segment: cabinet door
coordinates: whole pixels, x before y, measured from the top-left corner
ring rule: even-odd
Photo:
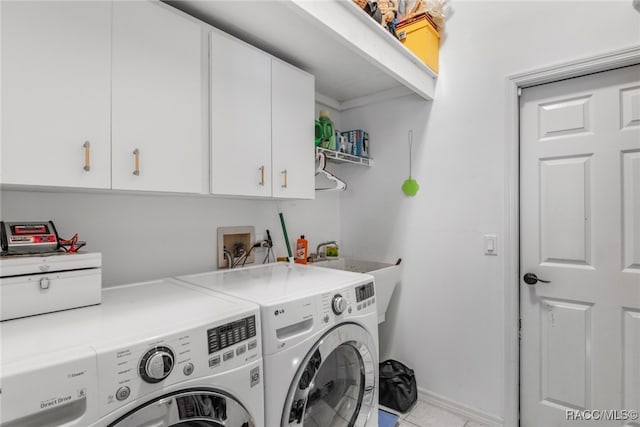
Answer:
[[[137,1],[115,1],[113,5],[113,42],[112,149],[113,165],[112,187],[116,189],[180,192],[200,192],[202,188],[202,158],[203,152],[202,111],[202,95],[201,28],[198,23],[179,14],[168,6],[157,2]]]
[[[272,192],[274,197],[287,198],[313,199],[315,195],[314,182],[315,161],[314,156],[314,84],[313,76],[273,58],[272,63],[272,115],[273,185]]]
[[[271,196],[271,58],[265,53],[225,34],[213,30],[211,34],[210,68],[211,72],[211,190],[213,194],[255,196]]]
[[[1,106],[1,182],[5,184],[43,185],[67,187],[108,188],[110,184],[110,61],[111,35],[111,2],[63,2],[1,1],[1,85],[2,89]]]

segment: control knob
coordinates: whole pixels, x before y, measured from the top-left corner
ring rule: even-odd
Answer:
[[[347,303],[345,299],[340,294],[336,294],[333,298],[332,303],[332,308],[333,312],[337,315],[339,315],[343,313],[347,307]]]
[[[161,381],[167,377],[172,371],[174,363],[174,353],[167,347],[155,347],[146,353],[141,360],[139,368],[140,374],[143,380],[149,383],[156,383]]]

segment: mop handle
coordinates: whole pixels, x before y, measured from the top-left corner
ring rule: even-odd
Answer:
[[[286,228],[284,218],[282,213],[279,213],[280,220],[283,231],[285,241],[289,258],[293,257],[292,253]]]

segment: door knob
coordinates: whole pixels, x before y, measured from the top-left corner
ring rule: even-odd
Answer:
[[[551,281],[540,279],[533,273],[527,273],[523,276],[523,280],[529,285],[534,285],[538,282],[545,283],[551,283]]]

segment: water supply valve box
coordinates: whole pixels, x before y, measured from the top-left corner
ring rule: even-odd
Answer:
[[[237,226],[233,227],[220,227],[217,229],[218,251],[218,268],[228,268],[239,267],[249,265],[254,263],[254,255],[251,247],[255,240],[255,228],[252,226]]]

